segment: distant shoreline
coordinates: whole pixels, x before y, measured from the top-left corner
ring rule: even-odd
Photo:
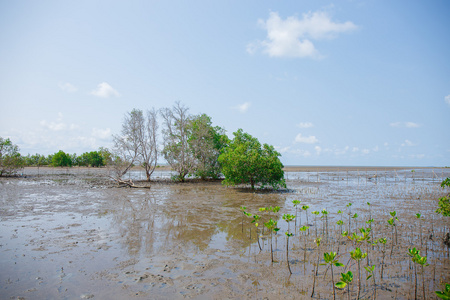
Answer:
[[[393,166],[284,166],[283,171],[288,172],[322,172],[355,171],[386,171],[411,170],[434,169],[445,169],[448,167],[415,167]],[[71,167],[56,167],[42,166],[39,168],[43,170],[47,170],[70,169],[74,169],[99,170],[106,169],[106,167],[81,167],[77,166]],[[165,165],[161,165],[156,167],[155,171],[171,171],[170,166]],[[37,166],[28,166],[23,169],[37,169]],[[140,167],[133,167],[132,170],[144,170]]]
[[[434,169],[432,168],[440,169],[445,167],[412,167],[390,166],[285,166],[283,170],[286,172],[312,172],[343,171],[383,171],[404,170],[427,169]]]

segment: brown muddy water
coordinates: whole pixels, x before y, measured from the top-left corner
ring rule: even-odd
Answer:
[[[417,247],[423,257],[427,255],[429,266],[417,269],[417,298],[435,298],[434,290],[443,290],[444,283],[450,283],[450,266],[449,249],[441,240],[450,229],[450,220],[435,213],[439,197],[446,193],[439,185],[443,178],[450,176],[450,169],[380,169],[310,168],[286,173],[288,191],[274,193],[250,192],[243,189],[223,187],[219,182],[172,184],[163,180],[152,183],[150,189],[115,188],[105,177],[105,169],[40,169],[30,168],[24,170],[25,178],[0,178],[0,299],[184,299],[310,299],[315,278],[315,299],[332,299],[331,271],[320,265],[316,277],[314,270],[319,256],[323,264],[323,252],[338,251],[338,260],[347,267],[333,267],[333,277],[337,282],[340,272],[351,270],[355,277],[350,289],[352,300],[357,296],[357,266],[348,253],[356,248],[353,242],[340,234],[343,230],[359,233],[358,228],[370,226],[365,222],[373,217],[371,239],[387,238],[386,245],[357,244],[369,255],[361,263],[361,297],[365,299],[413,299],[415,295],[415,270],[408,253],[408,248]],[[280,206],[281,210],[276,217],[281,230],[272,238],[275,263],[271,262],[270,237],[266,228],[263,234],[261,220],[258,235],[251,218],[245,217],[240,210],[245,205],[250,214],[262,214],[265,222],[269,216],[258,211],[259,207]],[[309,210],[297,210],[297,221],[290,224],[289,258],[293,275],[289,274],[286,262],[286,237],[287,223],[280,218],[284,213],[296,214],[292,200],[301,200],[301,205],[309,205]],[[394,210],[397,214],[397,244],[394,232],[387,222]],[[367,273],[363,267],[375,264],[375,277],[366,281]],[[155,172],[155,179],[170,178],[170,171]],[[348,299],[346,290],[336,290],[336,299]],[[311,213],[324,210],[330,212],[325,219]],[[134,170],[130,176],[135,179],[144,178],[140,172]],[[322,244],[318,251],[314,239],[322,237]],[[298,230],[302,225],[309,225],[309,230]],[[345,222],[341,228],[336,222],[341,219]],[[259,235],[262,251],[257,244]]]

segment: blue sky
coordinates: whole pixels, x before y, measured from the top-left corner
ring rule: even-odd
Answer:
[[[134,108],[143,109],[170,107],[178,100],[188,107],[192,114],[206,113],[211,116],[214,124],[225,128],[229,136],[239,128],[276,147],[285,165],[441,166],[450,166],[450,117],[450,3],[446,1],[382,1],[378,0],[318,1],[91,1],[0,1],[0,136],[9,138],[20,147],[23,154],[32,153],[50,154],[61,150],[78,154],[111,145],[111,135],[119,132],[124,114]]]

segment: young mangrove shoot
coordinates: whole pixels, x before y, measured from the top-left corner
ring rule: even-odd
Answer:
[[[335,252],[325,252],[324,255],[324,261],[326,262],[319,265],[326,265],[330,266],[331,270],[332,283],[333,293],[333,299],[335,299],[335,287],[333,271],[333,266],[340,267],[344,266],[344,264],[340,263],[337,258],[336,260],[337,253]]]
[[[351,299],[350,290],[350,284],[353,280],[353,273],[350,271],[346,272],[348,273],[341,273],[340,281],[338,281],[335,285],[336,287],[340,289],[344,289],[347,285],[347,292],[348,298],[349,300]]]

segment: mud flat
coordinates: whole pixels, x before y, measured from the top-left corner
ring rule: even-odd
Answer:
[[[24,178],[0,178],[0,299],[22,298],[27,299],[185,299],[307,299],[311,295],[317,258],[325,251],[339,252],[339,260],[356,275],[356,267],[349,254],[355,247],[354,243],[340,234],[344,230],[359,233],[358,228],[370,226],[365,222],[372,218],[372,239],[387,237],[386,250],[382,244],[359,244],[363,251],[370,253],[361,265],[375,265],[375,286],[371,279],[366,281],[366,271],[362,269],[361,296],[372,300],[376,292],[377,299],[414,299],[414,270],[407,248],[417,247],[429,259],[423,275],[418,268],[418,295],[420,299],[424,288],[427,298],[434,298],[434,290],[443,290],[443,283],[450,283],[450,266],[449,249],[441,242],[445,232],[449,232],[450,220],[434,213],[439,197],[445,193],[439,186],[441,179],[450,176],[448,169],[376,168],[325,168],[307,169],[291,169],[286,175],[289,190],[277,193],[267,192],[252,193],[242,189],[224,187],[218,182],[182,184],[169,184],[162,179],[170,178],[170,170],[157,170],[154,176],[160,178],[147,189],[114,188],[114,183],[105,177],[105,169],[77,169],[32,168],[24,170]],[[281,206],[278,222],[282,230],[273,239],[275,263],[270,260],[270,240],[267,230],[262,234],[260,221],[261,252],[257,243],[255,227],[238,209],[244,205],[250,213],[259,214],[258,207]],[[290,262],[293,274],[289,275],[286,263],[286,222],[280,219],[283,213],[296,213],[291,200],[302,200],[301,205],[309,205],[308,218],[304,210],[297,211],[297,225],[291,224],[290,229],[295,234],[290,240]],[[316,280],[314,298],[332,299],[331,271],[320,265]],[[392,229],[387,222],[394,210],[398,215],[397,243]],[[326,209],[329,213],[327,218],[314,217],[311,212]],[[336,299],[347,299],[346,291],[338,290]],[[135,181],[143,177],[136,169],[130,175]],[[316,249],[314,239],[322,237],[320,252]],[[351,285],[352,299],[356,298],[357,283]],[[334,268],[335,281],[344,268]],[[309,230],[301,232],[298,227],[309,224]],[[343,228],[335,224],[341,218],[344,222]],[[421,220],[416,218],[417,212],[423,216]]]

